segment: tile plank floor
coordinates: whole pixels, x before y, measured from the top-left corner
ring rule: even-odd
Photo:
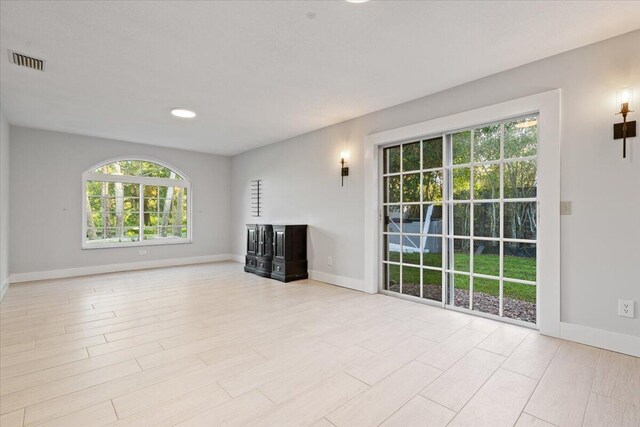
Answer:
[[[241,264],[227,262],[54,280],[13,285],[0,305],[0,426],[5,427],[41,425],[54,426],[174,426],[404,426],[640,426],[640,359],[544,336],[531,330],[381,295],[370,295],[310,280],[286,284],[243,273]]]

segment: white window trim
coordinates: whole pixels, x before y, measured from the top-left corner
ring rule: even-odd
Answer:
[[[379,183],[381,178],[379,146],[402,142],[427,135],[443,134],[452,130],[472,127],[533,113],[539,113],[539,135],[537,156],[538,190],[538,252],[537,281],[538,326],[542,334],[558,337],[560,333],[560,217],[559,209],[560,191],[561,119],[560,114],[561,90],[557,89],[550,91],[415,124],[369,135],[365,138],[364,147],[365,198],[364,209],[364,259],[366,292],[374,293],[379,292],[381,257],[380,233],[382,220]]]
[[[154,158],[141,156],[122,156],[109,159],[93,165],[82,174],[82,225],[81,246],[83,250],[146,246],[159,246],[192,243],[193,227],[192,215],[193,209],[193,190],[190,179],[184,172],[174,166],[160,160]],[[187,237],[183,238],[148,240],[103,244],[94,244],[88,243],[86,236],[87,228],[86,205],[87,201],[86,192],[86,183],[93,180],[112,182],[120,182],[147,185],[170,186],[183,188],[187,189]],[[163,166],[177,173],[183,179],[179,180],[173,180],[166,178],[162,178],[122,175],[115,175],[96,173],[91,173],[102,166],[119,161],[128,161],[135,160],[150,162]]]

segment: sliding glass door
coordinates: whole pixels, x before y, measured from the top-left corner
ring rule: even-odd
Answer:
[[[537,211],[536,187],[537,115],[523,117],[456,131],[382,148],[382,210],[383,214],[382,237],[382,290],[407,296],[439,302],[443,305],[536,324],[536,273]]]

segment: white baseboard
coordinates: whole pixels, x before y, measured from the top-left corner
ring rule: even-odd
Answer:
[[[157,260],[127,263],[101,265],[35,272],[10,274],[9,283],[15,283],[62,278],[82,276],[115,272],[139,270],[145,269],[186,265],[205,263],[232,260],[233,256],[229,254],[222,254],[218,255],[214,255]]]
[[[347,277],[335,275],[319,271],[309,270],[309,278],[315,280],[334,285],[364,292],[364,281]]]
[[[231,255],[231,260],[235,261],[236,262],[243,263],[244,265],[245,261],[245,257],[242,255]]]
[[[364,287],[363,285],[364,281],[356,279],[340,276],[318,271],[308,270],[309,277],[310,279],[338,286],[360,291],[363,291]],[[231,260],[245,264],[245,256],[236,254],[231,256]]]
[[[560,338],[609,350],[634,356],[640,357],[640,337],[613,332],[565,322],[560,322]]]
[[[0,283],[0,303],[8,290],[10,282],[8,277],[7,279]]]
[[[311,270],[308,270],[309,277],[310,279],[338,286],[360,291],[364,291],[363,280],[360,280],[342,276],[335,275],[323,272]],[[245,256],[236,254],[231,256],[231,260],[245,264]]]

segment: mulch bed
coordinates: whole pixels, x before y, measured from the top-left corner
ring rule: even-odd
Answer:
[[[503,303],[503,313],[506,318],[516,319],[532,323],[536,323],[536,304],[530,302],[513,299],[505,297]],[[479,292],[474,292],[474,310],[495,315],[499,315],[499,297]],[[442,287],[435,285],[425,285],[423,297],[431,300],[438,301],[442,301]],[[456,289],[454,305],[458,307],[469,308],[469,292],[461,289]],[[420,297],[420,286],[415,284],[405,284],[403,287],[403,294]],[[392,284],[389,288],[390,291],[399,292],[399,284]]]

